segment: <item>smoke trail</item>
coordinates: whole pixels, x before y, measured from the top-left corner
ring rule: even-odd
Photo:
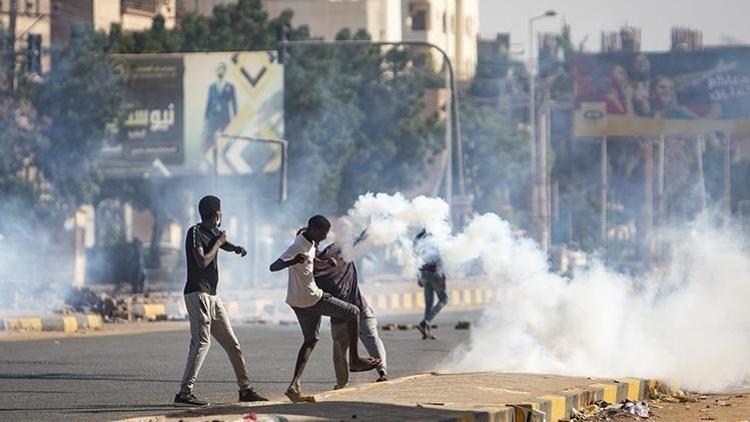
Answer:
[[[443,213],[448,207],[438,199],[422,198],[408,201],[399,195],[391,196],[379,194],[363,196],[339,223],[349,231],[337,234],[341,239],[366,227],[369,236],[349,251],[355,256],[364,249],[389,245],[398,249],[404,262],[412,266],[420,261],[411,244],[412,233],[432,223],[435,245],[443,257],[449,279],[459,277],[468,266],[479,262],[489,282],[500,288],[501,296],[498,304],[486,310],[467,343],[458,348],[443,366],[448,371],[517,371],[606,377],[628,376],[661,378],[688,388],[713,391],[741,384],[750,378],[750,361],[745,357],[750,345],[750,312],[745,304],[750,291],[750,259],[740,239],[729,232],[714,230],[699,224],[666,233],[668,243],[672,245],[668,262],[657,271],[638,277],[632,277],[612,270],[594,259],[590,267],[569,278],[550,272],[545,255],[533,241],[515,235],[509,223],[492,213],[474,218],[462,233],[449,235]]]
[[[343,257],[350,261],[374,248],[387,246],[392,248],[393,255],[405,273],[415,273],[419,260],[414,251],[412,239],[419,230],[425,229],[433,235],[432,241],[444,241],[450,233],[450,226],[448,222],[449,206],[440,199],[420,196],[410,201],[406,200],[400,193],[394,195],[366,193],[359,198],[345,216],[334,222],[334,235],[342,249]]]

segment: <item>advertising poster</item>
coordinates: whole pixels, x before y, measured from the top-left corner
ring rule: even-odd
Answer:
[[[105,174],[116,177],[140,177],[163,165],[171,175],[211,173],[216,169],[221,175],[243,175],[279,171],[281,164],[281,152],[280,145],[262,141],[284,139],[283,88],[283,65],[276,63],[275,52],[234,52],[167,54],[120,55],[113,57],[125,76],[128,105],[127,114],[103,150],[101,167]]]
[[[574,67],[576,94],[575,132],[577,136],[697,135],[720,131],[730,134],[750,134],[750,48],[716,48],[697,52],[583,54],[576,57]]]
[[[184,162],[183,138],[184,134],[183,101],[183,61],[181,57],[165,55],[161,57],[147,56],[132,56],[119,58],[116,63],[124,76],[128,103],[127,113],[116,134],[103,151],[103,156],[111,160],[136,161],[160,159],[163,163],[181,166]]]
[[[185,100],[186,108],[185,143],[188,166],[206,171],[218,165],[219,174],[246,174],[277,171],[280,166],[281,148],[269,143],[255,142],[223,136],[232,135],[265,139],[283,139],[283,66],[275,62],[275,52],[220,52],[216,53],[193,53],[185,55]],[[217,147],[217,163],[214,163],[213,147]]]

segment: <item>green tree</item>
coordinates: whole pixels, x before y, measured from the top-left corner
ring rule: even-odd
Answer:
[[[362,192],[404,189],[419,181],[425,156],[443,146],[439,136],[441,128],[434,116],[423,116],[423,92],[432,71],[412,68],[410,52],[399,50],[386,51],[373,47],[296,46],[289,49],[285,67],[285,136],[289,141],[289,196],[295,199],[294,213],[307,214],[312,211],[325,212],[343,212]],[[292,11],[285,11],[278,17],[270,18],[259,0],[240,0],[236,3],[217,6],[211,16],[186,16],[174,30],[164,30],[157,18],[151,30],[128,34],[113,28],[109,40],[109,51],[124,53],[171,52],[174,45],[179,44],[179,51],[228,51],[275,50],[279,28],[288,28],[287,35],[290,40],[311,39],[306,26],[294,27]],[[344,28],[337,39],[370,39],[364,31],[353,32]]]
[[[496,107],[466,103],[462,106],[462,128],[464,140],[466,170],[470,179],[469,188],[475,199],[475,210],[482,212],[498,212],[506,219],[523,226],[529,222],[525,220],[528,187],[530,182],[528,140],[528,133],[519,129],[513,122],[499,113]]]
[[[39,127],[41,134],[50,141],[45,149],[36,154],[35,163],[54,190],[55,196],[64,202],[76,206],[91,200],[96,192],[99,176],[95,166],[97,158],[107,134],[106,127],[123,112],[123,97],[120,78],[105,53],[106,40],[103,35],[88,28],[73,33],[70,42],[62,48],[52,52],[53,70],[44,75],[44,82],[33,88],[31,98],[43,122]]]
[[[88,29],[73,32],[70,42],[62,48],[52,52],[53,69],[38,80],[29,80],[20,76],[18,90],[14,92],[3,91],[0,103],[0,129],[4,135],[0,139],[4,156],[0,164],[0,190],[3,196],[2,210],[29,221],[59,223],[60,219],[69,216],[78,206],[91,200],[98,189],[99,176],[94,163],[105,138],[105,127],[117,117],[122,103],[119,86],[119,78],[110,65],[105,54],[106,38]]]

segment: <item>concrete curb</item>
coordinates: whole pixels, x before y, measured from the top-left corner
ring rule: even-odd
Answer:
[[[599,400],[603,400],[613,404],[621,402],[626,399],[633,401],[643,401],[651,391],[676,391],[676,387],[667,385],[657,380],[647,380],[631,378],[624,378],[610,383],[596,383],[581,389],[565,390],[558,393],[539,396],[527,402],[515,403],[506,403],[497,408],[482,410],[471,410],[453,409],[466,414],[458,416],[446,416],[439,418],[440,422],[553,422],[563,421],[572,416],[572,409],[580,409]],[[330,399],[353,390],[363,390],[376,387],[378,384],[363,384],[343,389],[322,393],[315,395],[316,399]],[[433,372],[395,379],[389,382],[403,382],[440,374]]]
[[[415,285],[405,291],[387,293],[365,294],[370,305],[377,315],[398,314],[422,314],[424,307],[424,295],[423,290]],[[482,308],[496,303],[499,296],[499,289],[474,286],[460,286],[448,289],[450,310],[472,310]],[[151,321],[185,317],[186,311],[181,296],[179,299],[133,304],[132,311],[133,317]],[[273,313],[277,306],[284,308],[283,298],[277,301],[265,298],[245,300],[227,300],[223,301],[225,307],[231,318],[236,319],[251,317],[261,318],[269,312]]]
[[[676,391],[675,387],[664,384],[656,380],[648,380],[629,378],[611,381],[613,382],[596,383],[580,388],[563,390],[557,393],[533,397],[528,402],[514,403],[499,403],[496,407],[489,404],[473,409],[471,403],[466,403],[455,408],[445,408],[437,414],[445,415],[425,419],[446,422],[563,422],[572,416],[573,409],[580,409],[599,400],[604,400],[610,403],[619,403],[624,400],[640,401],[646,399],[651,391]],[[228,405],[226,414],[217,413],[203,414],[203,409],[192,410],[185,413],[122,419],[128,422],[161,422],[173,417],[188,420],[202,417],[206,420],[214,420],[226,422],[242,419],[236,405]],[[343,389],[321,393],[314,395],[318,403],[335,400],[340,395],[345,396],[347,392],[360,391],[376,388],[377,384],[370,383],[358,385]],[[388,383],[402,383],[436,375],[438,373],[425,373],[394,379]],[[273,415],[258,414],[259,420],[275,420]],[[294,420],[302,420],[315,419],[312,416],[308,418],[301,414],[294,414]],[[265,402],[261,405],[290,404],[286,402]],[[241,413],[252,412],[253,406],[240,409]],[[222,408],[209,409],[215,412]],[[420,407],[436,407],[416,405]],[[270,419],[261,419],[262,416]]]
[[[74,332],[80,329],[97,329],[102,327],[102,319],[99,315],[93,314],[74,314],[68,315],[37,317],[7,318],[0,320],[0,330],[7,331],[46,332],[50,331],[57,332]]]
[[[424,306],[424,294],[422,289],[414,289],[409,291],[396,293],[384,294],[376,294],[367,296],[368,302],[375,312],[383,314],[388,313],[419,313],[423,312]],[[499,295],[499,289],[488,288],[483,287],[448,288],[449,302],[449,306],[454,309],[473,309],[486,306],[497,302]]]
[[[593,384],[583,389],[565,390],[558,393],[539,396],[528,402],[512,404],[496,410],[476,411],[466,416],[441,418],[439,422],[559,422],[568,420],[572,415],[572,409],[580,409],[599,400],[603,400],[612,403],[619,403],[624,400],[639,401],[646,399],[651,391],[674,391],[676,387],[664,384],[657,380],[646,380],[630,378],[625,378],[611,383],[601,383]]]

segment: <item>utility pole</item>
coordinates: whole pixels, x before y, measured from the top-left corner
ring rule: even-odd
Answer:
[[[18,9],[17,0],[10,0],[9,13],[9,35],[8,60],[9,64],[8,71],[8,86],[11,91],[15,91],[15,82],[16,60],[16,24]]]
[[[381,41],[359,40],[338,40],[334,41],[316,40],[287,40],[285,30],[281,29],[277,35],[279,39],[277,46],[278,56],[283,61],[286,48],[292,46],[329,46],[333,47],[354,46],[388,46],[395,47],[402,46],[425,47],[434,49],[440,53],[443,58],[446,67],[450,96],[448,105],[449,119],[446,123],[446,150],[448,158],[445,175],[446,193],[446,200],[449,204],[453,216],[453,204],[452,183],[455,177],[458,183],[458,193],[464,197],[466,192],[462,151],[462,138],[460,122],[458,91],[453,65],[447,52],[438,46],[427,41]],[[551,16],[552,11],[548,11],[545,16]],[[454,166],[458,174],[454,176]]]
[[[547,207],[546,203],[541,203],[540,199],[542,195],[541,189],[547,189],[537,182],[544,182],[543,176],[539,181],[543,169],[539,167],[541,161],[539,157],[540,151],[537,134],[536,95],[536,82],[534,46],[535,42],[533,24],[540,19],[557,16],[557,12],[553,10],[547,10],[542,14],[529,18],[528,23],[528,33],[529,55],[528,69],[529,79],[529,137],[530,159],[530,169],[532,177],[531,207],[533,234],[534,238],[543,245],[545,244],[543,230],[543,218],[542,207]]]

